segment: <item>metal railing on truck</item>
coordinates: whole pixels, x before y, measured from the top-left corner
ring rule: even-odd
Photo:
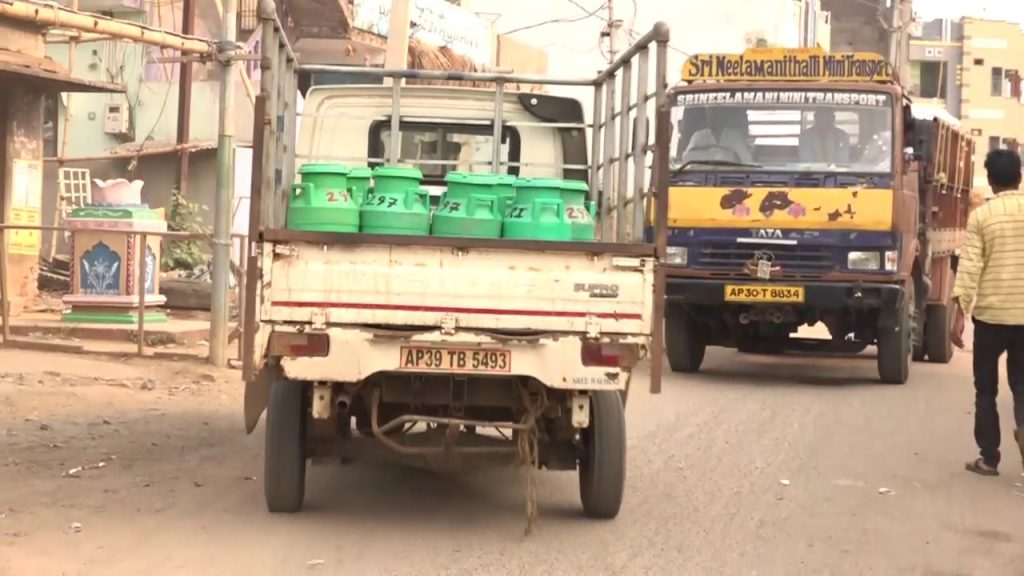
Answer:
[[[505,127],[530,125],[590,130],[590,148],[587,165],[559,164],[562,169],[586,169],[590,199],[600,207],[598,239],[599,243],[644,244],[647,215],[654,214],[654,252],[660,260],[665,251],[667,223],[667,158],[671,128],[668,121],[667,78],[668,25],[660,22],[640,38],[601,73],[592,78],[563,78],[529,75],[410,70],[299,64],[285,35],[272,1],[260,4],[262,27],[261,89],[256,99],[253,144],[254,156],[263,162],[254,162],[250,206],[250,239],[258,242],[270,230],[273,237],[283,237],[288,194],[295,179],[298,73],[323,72],[366,75],[393,79],[387,158],[351,158],[318,154],[316,160],[401,163],[405,162],[449,164],[453,162],[401,158],[400,149],[402,110],[403,79],[494,84],[494,102],[490,162],[486,163],[495,174],[524,164],[501,159],[501,136]],[[504,98],[508,85],[541,85],[592,88],[594,115],[591,123],[506,122],[504,118]],[[251,250],[246,294],[247,350],[245,357],[246,380],[253,378],[259,271],[258,250]],[[652,350],[651,390],[660,392],[664,276],[659,266],[655,277],[655,303]],[[650,138],[651,117],[656,118],[653,142]],[[651,51],[654,55],[653,76],[650,63]]]

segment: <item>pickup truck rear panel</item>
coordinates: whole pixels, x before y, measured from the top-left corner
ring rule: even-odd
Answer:
[[[541,252],[504,248],[453,248],[445,246],[398,246],[387,244],[335,245],[294,242],[286,244],[267,244],[264,248],[265,292],[260,321],[272,323],[303,323],[318,326],[398,326],[505,331],[528,331],[581,334],[591,336],[610,334],[650,335],[653,304],[654,262],[652,258],[576,252]]]

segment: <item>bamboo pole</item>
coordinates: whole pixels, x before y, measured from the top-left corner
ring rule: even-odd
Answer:
[[[96,34],[103,34],[114,38],[133,41],[180,51],[184,53],[191,53],[212,55],[216,53],[216,43],[202,38],[165,31],[144,25],[93,14],[87,14],[52,4],[46,4],[16,0],[10,0],[10,3],[0,3],[0,17],[36,24],[42,26],[74,30]]]

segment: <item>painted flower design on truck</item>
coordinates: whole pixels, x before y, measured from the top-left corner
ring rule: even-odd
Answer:
[[[732,210],[732,214],[737,217],[746,217],[750,215],[751,211],[750,207],[745,204],[739,204],[734,206]]]
[[[795,203],[789,207],[786,213],[793,218],[796,219],[806,216],[807,212],[806,207],[799,203]]]

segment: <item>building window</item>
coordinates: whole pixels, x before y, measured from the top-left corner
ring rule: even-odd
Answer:
[[[990,152],[996,150],[1000,148],[1001,138],[997,136],[990,136],[988,139],[988,151]]]
[[[991,70],[991,96],[995,97],[999,97],[1003,96],[1004,72],[1002,67],[993,67]]]
[[[947,91],[949,67],[947,62],[931,61],[920,61],[911,63],[911,70],[912,88],[915,95],[925,98],[942,99],[947,98]]]
[[[970,133],[972,137],[980,137],[983,135],[983,131],[980,129],[975,128],[970,130]]]
[[[984,59],[980,58],[977,58],[973,59],[973,64],[976,66],[984,66],[985,62]]]

